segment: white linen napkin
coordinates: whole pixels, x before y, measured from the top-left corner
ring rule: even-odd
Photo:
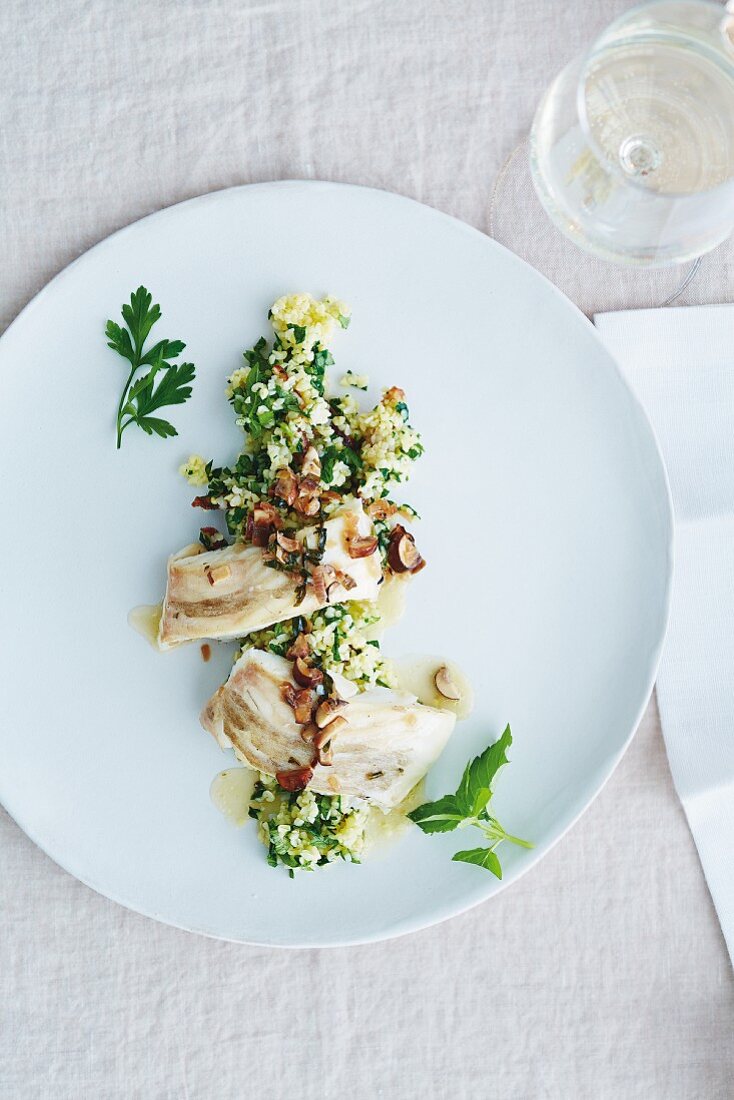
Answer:
[[[597,315],[594,320],[603,339],[645,407],[657,434],[669,474],[676,518],[675,571],[670,625],[657,680],[658,706],[672,774],[691,829],[732,960],[734,956],[734,305],[624,311]]]

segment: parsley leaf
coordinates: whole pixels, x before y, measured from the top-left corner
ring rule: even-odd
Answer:
[[[489,812],[493,782],[500,768],[508,762],[507,750],[513,742],[509,725],[499,739],[467,764],[457,791],[432,802],[421,805],[407,815],[425,833],[446,832],[469,826],[477,826],[490,843],[490,847],[459,851],[452,857],[454,861],[471,863],[489,870],[498,877],[502,877],[500,862],[494,851],[498,844],[506,840],[526,848],[533,847],[530,843],[508,834]]]
[[[121,306],[125,328],[109,319],[105,329],[109,347],[128,361],[131,368],[118,405],[117,416],[117,449],[121,446],[122,434],[130,424],[135,424],[148,434],[164,438],[177,435],[177,431],[169,421],[149,415],[162,408],[185,402],[191,395],[191,383],[195,376],[195,366],[190,363],[175,364],[171,361],[183,352],[185,345],[181,340],[160,340],[146,350],[145,343],[153,327],[161,317],[160,306],[152,302],[152,295],[142,285],[131,295],[130,302]],[[139,369],[145,366],[151,368],[144,376],[134,380]]]

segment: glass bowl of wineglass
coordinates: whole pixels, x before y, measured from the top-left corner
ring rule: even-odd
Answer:
[[[538,107],[530,137],[530,169],[537,196],[555,225],[576,244],[603,260],[648,267],[680,264],[705,254],[726,239],[734,228],[734,13],[711,0],[653,0],[622,15],[601,34],[589,51],[572,61],[551,84]]]

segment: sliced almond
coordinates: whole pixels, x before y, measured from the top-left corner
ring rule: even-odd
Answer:
[[[441,666],[437,671],[434,678],[436,688],[441,695],[450,700],[457,701],[461,701],[461,693],[459,688],[452,676],[450,670],[445,666]]]

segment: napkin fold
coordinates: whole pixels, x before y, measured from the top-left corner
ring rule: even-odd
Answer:
[[[658,707],[672,775],[692,832],[730,954],[734,962],[734,305],[624,311],[600,314],[593,318],[600,334],[644,406],[656,431],[669,475],[676,520],[675,570],[670,624],[657,679]]]

